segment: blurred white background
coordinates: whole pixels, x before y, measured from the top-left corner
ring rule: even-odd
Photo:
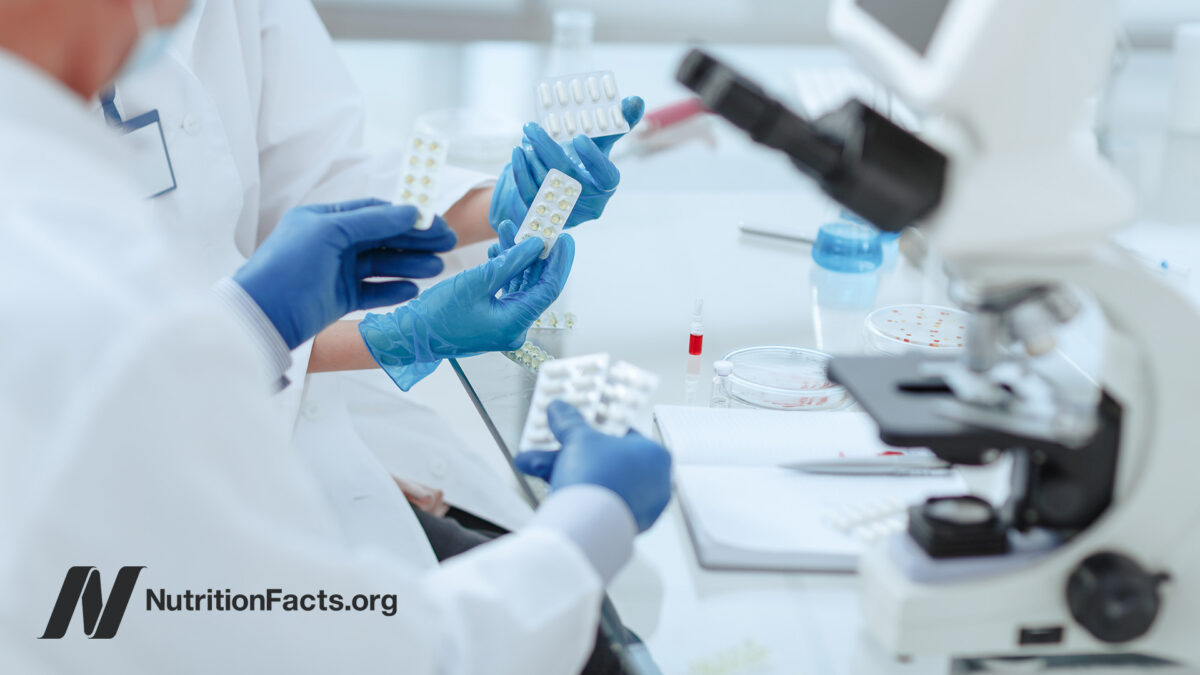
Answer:
[[[812,67],[847,65],[846,56],[830,44],[824,27],[828,0],[352,0],[315,0],[351,73],[362,90],[367,111],[366,140],[371,148],[384,149],[402,144],[423,116],[449,109],[478,111],[502,118],[495,126],[505,149],[518,142],[521,122],[532,118],[534,84],[551,66],[552,16],[557,9],[587,9],[595,14],[595,43],[590,64],[616,72],[623,93],[642,95],[652,109],[690,95],[673,81],[674,69],[690,43],[701,42],[786,100],[798,94],[798,73]],[[1106,136],[1111,156],[1151,205],[1173,203],[1156,192],[1163,175],[1186,187],[1186,201],[1195,210],[1192,186],[1200,181],[1200,138],[1169,137],[1165,132],[1171,79],[1170,40],[1176,24],[1200,19],[1200,0],[1122,0],[1124,24],[1138,54],[1114,70],[1113,99],[1120,102],[1115,111],[1102,106],[1099,117],[1112,119],[1121,132]],[[651,192],[662,195],[662,213],[671,214],[672,202],[694,195],[737,194],[750,208],[775,214],[763,222],[787,222],[788,214],[772,211],[770,196],[812,189],[808,182],[779,155],[754,146],[726,124],[713,123],[711,143],[697,141],[668,153],[620,159],[623,195]],[[503,476],[507,469],[488,432],[451,370],[445,365],[416,391],[424,402],[455,421],[454,430]],[[482,261],[485,251],[479,246],[457,252],[448,265],[451,272]],[[1144,248],[1126,240],[1146,256],[1168,256],[1174,241],[1165,235]],[[697,232],[716,232],[735,223],[714,214],[694,222]],[[504,152],[482,169],[494,174],[508,159]],[[600,229],[581,228],[582,251]],[[723,273],[714,273],[715,283],[727,280]],[[807,284],[807,272],[795,282]]]
[[[317,4],[335,36],[464,40],[476,39],[539,40],[550,38],[550,15],[558,8],[588,8],[596,13],[596,37],[598,41],[675,42],[696,40],[751,43],[808,42],[825,40],[824,19],[827,0],[387,0],[385,0],[318,0]]]
[[[556,8],[586,8],[597,13],[596,40],[603,41],[663,42],[702,41],[733,43],[819,43],[827,40],[823,17],[829,0],[315,0],[332,32],[338,37],[438,40],[542,40],[550,38],[550,16]],[[1122,0],[1126,22],[1136,43],[1146,46],[1166,46],[1173,24],[1179,21],[1200,21],[1200,0]]]

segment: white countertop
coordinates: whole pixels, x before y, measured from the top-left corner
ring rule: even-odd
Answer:
[[[569,339],[571,352],[605,351],[663,375],[658,403],[688,403],[690,386],[699,405],[707,402],[712,361],[736,347],[771,343],[816,346],[819,312],[810,282],[812,263],[807,245],[738,233],[736,225],[742,219],[776,223],[812,217],[815,191],[781,156],[748,143],[739,132],[718,124],[715,147],[697,144],[652,157],[621,162],[622,186],[601,221],[572,231],[579,245],[572,281],[558,305],[579,315],[580,327]],[[626,624],[644,639],[663,673],[714,673],[946,673],[949,661],[937,657],[900,664],[884,655],[861,633],[854,575],[709,572],[698,567],[676,504],[639,542],[635,559],[610,588]],[[545,51],[533,45],[500,43],[470,45],[354,42],[339,46],[364,89],[369,112],[368,141],[375,146],[402,141],[421,110],[466,104],[523,119],[532,101],[532,83],[539,75]],[[1150,256],[1170,256],[1173,263],[1197,270],[1189,279],[1194,290],[1200,282],[1200,227],[1167,221],[1200,221],[1197,199],[1181,199],[1163,209],[1160,194],[1165,176],[1177,176],[1195,164],[1200,185],[1200,161],[1187,152],[1196,139],[1172,139],[1163,134],[1170,64],[1164,54],[1136,55],[1120,77],[1112,110],[1114,146],[1119,166],[1130,174],[1147,203],[1142,215],[1151,220],[1128,236]],[[686,96],[671,76],[685,47],[645,45],[598,46],[593,50],[597,66],[615,70],[623,93],[645,96],[649,109]],[[845,61],[831,48],[729,47],[715,49],[786,96],[795,67]],[[884,273],[874,305],[940,300],[937,284],[925,284],[916,272],[901,265]],[[699,377],[689,375],[685,339],[694,298],[705,299],[705,349]],[[1166,159],[1173,147],[1185,156]]]

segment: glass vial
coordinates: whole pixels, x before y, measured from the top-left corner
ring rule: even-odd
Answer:
[[[704,331],[703,326],[703,299],[697,299],[694,308],[689,329],[689,338],[688,353],[692,356],[700,356],[702,352]]]
[[[730,376],[733,370],[732,361],[720,360],[714,363],[714,375],[710,400],[710,408],[731,408]]]

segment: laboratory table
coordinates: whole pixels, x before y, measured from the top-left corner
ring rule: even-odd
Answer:
[[[838,278],[813,285],[814,266],[809,244],[742,233],[737,226],[743,221],[795,228],[798,233],[812,232],[812,219],[829,214],[831,206],[782,157],[748,143],[734,130],[715,125],[715,146],[697,142],[660,154],[621,161],[622,185],[600,221],[572,230],[577,252],[570,282],[553,309],[576,314],[576,328],[566,332],[534,331],[529,338],[557,357],[603,352],[659,374],[661,381],[654,403],[708,405],[713,362],[735,348],[778,343],[843,351],[857,348],[861,322],[871,307],[913,301],[942,301],[941,290],[900,259],[876,275],[878,290],[872,303],[855,310],[825,307],[819,292],[837,293]],[[659,522],[637,540],[635,558],[610,587],[610,596],[624,623],[643,640],[656,667],[665,673],[860,673],[944,673],[944,658],[896,664],[861,637],[854,575],[717,572],[699,568],[677,503],[673,503]],[[515,451],[536,376],[504,355],[492,354],[456,361],[456,369],[503,450]],[[666,49],[645,49],[657,55],[651,68],[621,70],[627,55],[612,49],[622,89],[646,96],[650,107],[687,95],[668,82],[673,60]],[[701,358],[690,358],[687,348],[691,316],[696,299],[704,300],[704,344]],[[784,79],[791,68],[773,54],[771,78]],[[636,426],[653,432],[648,415]]]
[[[761,220],[800,218],[820,210],[803,184],[789,192],[751,191],[708,192],[639,190],[628,184],[599,223],[578,229],[575,266],[567,289],[554,308],[576,314],[576,326],[568,331],[532,331],[529,339],[559,358],[603,352],[656,373],[662,380],[654,403],[708,405],[713,361],[736,348],[767,343],[851,350],[870,305],[857,310],[823,307],[813,300],[813,265],[808,245],[740,233],[736,225],[741,218]],[[613,584],[609,593],[626,624],[644,640],[658,666],[666,673],[748,672],[849,673],[859,632],[854,575],[710,572],[698,567],[678,506],[674,503],[659,522],[638,540],[635,559]],[[458,361],[454,365],[504,451],[515,452],[535,379],[534,373],[501,354],[491,354]],[[877,306],[924,299],[920,275],[901,260],[878,276]],[[688,329],[695,299],[704,299],[704,352],[698,359],[688,356]],[[895,672],[939,672],[936,666],[920,661]],[[637,426],[652,433],[648,415]]]
[[[555,308],[578,316],[575,329],[561,333],[533,332],[530,338],[558,357],[603,352],[657,373],[662,378],[655,404],[707,405],[714,361],[735,348],[771,344],[797,345],[839,352],[862,350],[859,326],[870,308],[911,301],[944,303],[944,285],[937,274],[915,268],[901,258],[877,274],[877,287],[864,308],[835,308],[839,282],[815,270],[808,244],[739,232],[739,221],[762,222],[809,232],[830,207],[783,157],[752,145],[726,125],[714,124],[708,137],[662,153],[621,158],[622,185],[601,220],[571,231],[578,248],[571,280]],[[855,575],[707,571],[698,566],[678,504],[673,502],[659,522],[637,540],[635,557],[610,587],[610,597],[625,624],[645,642],[641,671],[675,674],[810,673],[948,673],[949,659],[933,657],[900,662],[882,653],[863,632]],[[499,107],[516,117],[528,111],[529,98],[512,101],[512,91],[531,91],[545,53],[537,44],[343,43],[340,48],[366,89],[371,110],[395,103],[371,73],[384,73],[390,63],[424,59],[431,67],[405,71],[430,80],[425,88],[436,92],[439,80],[455,76],[461,87],[438,104]],[[1133,55],[1101,107],[1107,143],[1148,204],[1163,204],[1159,187],[1191,164],[1164,168],[1172,149],[1188,142],[1168,143],[1162,131],[1170,73],[1167,54]],[[455,361],[455,369],[504,452],[515,452],[535,375],[499,353]],[[684,46],[644,45],[597,45],[592,55],[598,66],[614,69],[624,92],[642,94],[651,109],[687,95],[671,78]],[[844,55],[832,48],[722,46],[716,51],[787,96],[796,67],[847,62]],[[704,351],[697,360],[687,354],[688,329],[695,300],[704,299]],[[394,124],[368,127],[368,138],[391,142],[406,133],[405,109],[390,112]],[[1189,236],[1188,257],[1200,250],[1194,232],[1184,236],[1160,226],[1141,240],[1162,244]],[[1172,215],[1186,219],[1195,216],[1188,203],[1172,205]],[[648,414],[637,426],[652,430]]]

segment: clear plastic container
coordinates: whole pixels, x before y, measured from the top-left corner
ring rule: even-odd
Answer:
[[[869,314],[865,322],[865,333],[868,344],[877,351],[890,354],[933,353],[955,353],[965,348],[967,314],[961,310],[933,305],[912,304],[883,307]]]
[[[863,322],[874,307],[879,285],[879,273],[853,273],[837,272],[814,264],[810,272],[812,320],[817,349],[833,353],[855,353],[863,351]]]
[[[730,353],[723,358],[733,364],[733,369],[728,378],[730,407],[805,411],[842,409],[852,403],[846,389],[828,380],[827,371],[830,355],[816,350],[787,346],[761,346],[741,349]]]

